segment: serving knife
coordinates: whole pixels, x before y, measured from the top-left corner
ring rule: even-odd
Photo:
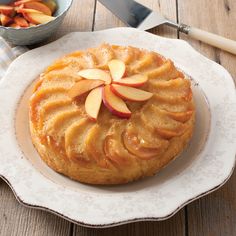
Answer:
[[[236,55],[236,41],[232,40],[226,38],[203,30],[181,23],[179,24],[169,20],[157,12],[153,11],[145,6],[135,1],[131,0],[98,0],[128,26],[137,28],[141,30],[147,30],[160,25],[165,24],[172,27],[176,28],[180,32],[184,33],[193,38],[218,48],[222,49]]]

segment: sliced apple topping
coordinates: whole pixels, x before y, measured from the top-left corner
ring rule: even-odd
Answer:
[[[141,74],[137,74],[129,77],[127,77],[114,81],[114,83],[127,86],[134,87],[140,87],[146,83],[148,79],[147,75]]]
[[[101,80],[105,82],[106,84],[110,84],[112,80],[111,81],[111,77],[109,73],[103,70],[97,69],[84,69],[86,70],[82,70],[78,72],[78,75],[86,79],[91,80]]]
[[[138,89],[126,86],[119,85],[113,84],[112,83],[111,88],[112,92],[121,98],[126,100],[135,101],[145,101],[149,99],[153,96],[153,94],[149,92],[147,92],[143,90]]]
[[[125,64],[124,62],[120,60],[115,59],[110,61],[109,60],[108,65],[109,69],[113,80],[115,81],[121,79],[125,73],[126,67],[125,68]]]
[[[27,2],[24,4],[24,8],[29,9],[34,9],[41,12],[41,13],[51,16],[52,14],[52,13],[49,7],[42,3],[33,1],[34,2]]]
[[[85,102],[85,110],[87,114],[92,120],[96,121],[101,107],[102,102],[113,114],[123,118],[128,118],[132,115],[124,100],[139,102],[145,101],[151,98],[153,94],[149,92],[139,89],[133,87],[141,87],[148,79],[147,75],[139,74],[124,78],[122,78],[124,75],[126,70],[125,63],[120,60],[115,59],[108,62],[108,66],[110,71],[106,71],[101,69],[84,69],[78,72],[78,75],[83,79],[76,83],[68,92],[68,95],[72,98],[77,97],[89,92]]]
[[[106,107],[114,114],[120,117],[127,118],[128,118],[131,116],[131,112],[128,108],[124,101],[113,93],[111,90],[110,85],[105,85],[107,86],[103,87],[103,101]]]
[[[85,93],[90,91],[91,90],[104,84],[104,81],[98,80],[82,80],[78,82],[69,90],[68,95],[72,98],[74,98],[83,95]]]
[[[85,108],[86,112],[91,119],[93,120],[97,120],[97,119],[101,105],[102,101],[102,88],[100,87],[96,87],[98,88],[93,89],[88,95],[85,102]]]

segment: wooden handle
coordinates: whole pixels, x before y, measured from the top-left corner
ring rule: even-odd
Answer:
[[[201,41],[211,45],[215,47],[219,48],[236,55],[236,41],[228,39],[218,35],[211,33],[192,27],[190,27],[188,33],[189,36],[193,38]]]

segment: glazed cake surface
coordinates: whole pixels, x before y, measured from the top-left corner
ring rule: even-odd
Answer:
[[[103,44],[101,46],[83,51],[77,51],[57,60],[42,73],[36,84],[29,103],[30,109],[30,130],[33,143],[39,154],[49,167],[60,173],[80,182],[92,184],[120,184],[130,182],[156,173],[182,152],[192,136],[195,118],[195,113],[190,80],[176,68],[173,62],[156,53],[130,46],[122,46]],[[85,79],[78,74],[83,69],[97,69],[109,71],[108,65],[110,61],[115,59],[123,61],[125,65],[125,77],[141,74],[147,76],[148,79],[139,89],[153,94],[150,99],[143,101],[131,101],[123,99],[132,114],[127,118],[121,117],[111,111],[102,103],[96,121],[86,113],[85,104],[88,93],[78,97],[72,98],[69,93],[76,83]]]

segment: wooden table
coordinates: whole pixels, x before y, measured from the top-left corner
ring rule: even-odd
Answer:
[[[108,229],[91,229],[78,226],[47,212],[23,207],[18,203],[9,187],[0,179],[0,236],[68,236],[75,235],[80,236],[111,235],[115,236],[122,235],[143,235],[180,236],[184,235],[193,236],[236,236],[236,174],[235,172],[228,182],[219,190],[190,204],[181,210],[172,218],[162,222],[142,222],[125,225]],[[144,0],[140,1],[153,9],[160,11],[165,15],[171,19],[178,22],[183,22],[230,38],[236,40],[236,0]],[[119,26],[123,26],[123,24],[99,3],[95,0],[74,0],[72,8],[55,36],[49,40],[53,40],[71,31],[88,31],[97,30]],[[197,50],[209,58],[224,66],[231,74],[236,79],[236,56],[211,47],[197,41],[191,40],[166,26],[162,26],[157,29],[152,30],[151,33],[173,38],[180,38],[186,40]]]

